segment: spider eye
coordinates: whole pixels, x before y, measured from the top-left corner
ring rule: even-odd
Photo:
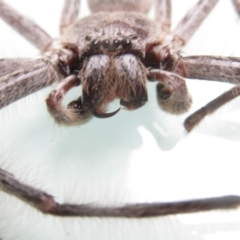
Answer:
[[[104,48],[107,48],[107,50],[110,46],[110,41],[108,40],[104,40],[102,43]]]
[[[100,48],[100,44],[101,44],[99,40],[95,40],[93,41],[92,41],[91,45],[94,50],[98,50]]]
[[[113,44],[114,48],[118,48],[121,44],[121,42],[120,41],[116,39],[116,40],[113,41]]]
[[[90,41],[91,40],[91,36],[86,36],[85,39],[86,41]]]
[[[122,40],[122,41],[123,48],[127,49],[125,48],[130,48],[132,45],[131,40],[128,38],[126,38]]]

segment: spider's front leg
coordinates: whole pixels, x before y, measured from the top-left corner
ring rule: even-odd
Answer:
[[[44,59],[2,59],[0,62],[1,75],[0,78],[0,108],[6,107],[8,105],[28,95],[48,86],[57,81],[60,81],[62,74],[57,72],[53,65],[49,62]]]
[[[160,108],[172,114],[181,114],[187,112],[191,106],[192,100],[183,77],[188,77],[182,73],[184,69],[180,56],[178,54],[180,48],[187,44],[187,43],[191,37],[216,5],[219,0],[199,0],[187,13],[178,24],[173,31],[171,45],[166,38],[165,47],[159,46],[154,46],[151,51],[159,63],[158,69],[150,70],[148,75],[149,81],[158,81],[157,90],[157,98]],[[171,2],[167,0],[155,0],[156,8],[155,17],[157,23],[162,30],[168,33],[170,32],[171,20]],[[160,9],[166,9],[163,14]]]
[[[44,88],[56,82],[60,82],[63,78],[70,74],[72,64],[75,65],[76,55],[73,50],[61,48],[63,49],[53,50],[50,52],[46,52],[42,58],[36,59],[1,59],[0,62],[1,75],[0,76],[0,109],[20,99]]]
[[[180,59],[175,59],[173,66],[166,69],[172,71],[178,75],[167,74],[159,70],[158,73],[150,72],[150,80],[152,77],[161,82],[157,87],[158,100],[160,107],[171,113],[181,113],[176,110],[181,109],[185,112],[189,109],[191,102],[188,96],[184,79],[181,77],[188,78],[206,79],[214,81],[223,81],[232,83],[238,85],[231,89],[207,104],[207,105],[198,110],[187,118],[184,123],[185,129],[189,132],[198,124],[201,122],[204,117],[212,113],[226,103],[240,95],[240,80],[239,76],[240,68],[240,59],[236,58],[208,57],[210,56],[201,56],[197,57],[177,57]],[[218,0],[199,0],[198,3],[193,6],[179,23],[173,32],[173,40],[170,48],[171,52],[178,51],[181,47],[185,45],[194,33],[218,2]],[[240,8],[239,0],[232,0],[235,7],[238,13]],[[161,56],[161,50],[159,54],[157,47],[154,51],[157,56]],[[168,18],[170,19],[170,14],[168,14]],[[180,103],[185,102],[185,105]],[[169,9],[171,7],[169,3]],[[180,106],[178,108],[174,106]]]

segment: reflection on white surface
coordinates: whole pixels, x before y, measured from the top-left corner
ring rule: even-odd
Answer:
[[[208,118],[190,134],[186,135],[182,123],[189,113],[179,116],[172,116],[163,112],[158,108],[155,97],[155,84],[149,84],[149,102],[142,108],[134,112],[120,111],[115,117],[103,120],[95,119],[83,126],[67,128],[56,126],[46,110],[45,99],[51,88],[42,91],[15,103],[0,112],[0,166],[12,173],[24,182],[42,189],[54,195],[59,202],[88,203],[111,205],[138,202],[167,201],[230,194],[240,194],[239,184],[240,180],[239,168],[240,118],[240,100],[235,100]],[[136,220],[138,219],[61,218],[43,215],[15,198],[0,192],[0,235],[4,240],[55,239],[61,240],[68,239],[94,240],[99,239],[129,240],[142,239],[202,239],[206,240],[225,239],[240,239],[240,211],[222,211]],[[195,35],[184,50],[184,54],[189,55],[205,54],[212,55],[240,56],[240,25],[229,1],[221,1],[208,19]],[[59,6],[53,6],[53,1],[8,0],[8,2],[33,19],[54,36],[58,35],[57,28],[63,1],[59,1]],[[39,52],[4,24],[0,22],[1,26],[0,57],[36,56]],[[205,81],[188,80],[187,83],[194,102],[191,113],[232,86],[228,84]],[[194,2],[189,0],[175,1],[173,3],[174,24]],[[88,13],[83,6],[82,15]]]

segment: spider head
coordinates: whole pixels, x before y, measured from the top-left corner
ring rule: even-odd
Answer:
[[[111,113],[107,113],[107,105],[115,99],[119,99],[122,106],[129,110],[133,110],[141,107],[147,102],[148,96],[146,86],[147,80],[151,80],[148,73],[152,69],[159,71],[172,71],[179,56],[172,53],[169,46],[163,43],[164,37],[159,38],[158,26],[141,14],[137,13],[118,12],[113,14],[109,13],[97,13],[85,18],[71,26],[66,32],[62,38],[62,42],[66,43],[65,48],[69,45],[73,46],[77,49],[78,61],[78,66],[70,67],[71,72],[79,81],[82,87],[81,101],[76,104],[69,104],[68,109],[78,115],[82,115],[81,112],[88,112],[89,114],[99,118],[105,118],[110,117],[118,113],[119,109]],[[164,102],[164,106],[175,106],[178,101],[178,97],[183,91],[173,91],[176,81],[172,78],[161,77],[153,80],[159,82],[164,86],[158,92],[158,97],[159,103]],[[173,84],[166,84],[166,81],[173,81]],[[176,85],[185,86],[182,83]]]

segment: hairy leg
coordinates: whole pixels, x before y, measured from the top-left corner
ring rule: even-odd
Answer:
[[[36,47],[43,52],[51,45],[52,41],[52,40],[51,36],[33,21],[32,20],[27,18],[23,15],[21,14],[2,0],[0,0],[0,17],[12,27],[29,41]]]
[[[174,44],[175,46],[174,47],[178,49],[180,47],[184,46],[199,27],[204,20],[209,14],[216,4],[217,4],[218,0],[199,0],[199,2],[191,8],[183,18],[178,24],[174,30],[173,33],[175,40]]]
[[[234,99],[240,95],[240,85],[237,85],[228,91],[224,93],[218,97],[207,104],[203,107],[192,114],[184,121],[184,125],[185,129],[189,132],[198,124],[208,115],[214,112],[228,102]]]
[[[62,83],[57,86],[57,88],[50,93],[46,100],[47,105],[49,113],[50,113],[58,124],[69,125],[77,125],[87,121],[90,117],[91,115],[87,109],[84,109],[82,105],[81,98],[80,99],[69,104],[68,107],[63,106],[62,103],[64,97],[67,92],[72,88],[79,85],[80,83],[79,79],[74,75],[70,75],[63,80]]]
[[[65,0],[64,8],[63,8],[60,25],[60,30],[61,34],[63,34],[65,29],[70,25],[76,21],[78,17],[79,11],[80,0]]]
[[[19,69],[19,70],[22,69],[26,68],[26,66],[30,66],[32,65],[34,60],[29,58],[11,58],[7,59],[0,59],[0,67],[1,71],[0,72],[0,78],[6,75],[12,74],[14,72]]]
[[[24,59],[4,59],[0,61],[0,68],[4,70],[4,75],[0,77],[0,109],[28,95],[48,86],[57,81],[61,80],[61,74],[57,73],[55,68],[50,62],[43,59],[35,59],[30,60]]]
[[[53,197],[47,193],[24,184],[15,179],[13,175],[8,173],[0,168],[0,188],[4,191],[28,203],[40,211],[44,213],[60,216],[68,216],[91,217],[111,217],[138,218],[162,216],[174,214],[207,211],[217,209],[233,209],[239,207],[240,203],[240,197],[233,195],[203,199],[199,199],[175,202],[159,203],[143,203],[133,204],[117,207],[104,207],[82,204],[61,204],[55,201]]]
[[[232,57],[225,57],[203,56],[189,56],[187,57],[182,57],[178,62],[174,70],[176,72],[182,76],[188,78],[206,79],[212,81],[217,81],[238,84],[240,83],[240,74],[239,76],[240,68],[240,58]]]
[[[155,7],[154,5],[155,11],[155,20],[159,25],[160,29],[165,32],[170,32],[171,26],[171,0],[155,0]]]
[[[175,69],[178,73],[185,77],[190,78],[207,79],[213,81],[219,81],[231,83],[238,85],[229,90],[207,104],[203,107],[192,114],[185,120],[184,125],[187,131],[189,132],[198,124],[204,119],[204,117],[212,113],[228,102],[240,95],[240,79],[239,75],[240,69],[240,59],[232,57],[221,57],[199,56],[188,57],[183,57],[178,63]]]
[[[186,86],[185,81],[182,77],[176,74],[168,72],[169,71],[159,70],[150,70],[148,77],[150,81],[158,81],[159,83],[157,86],[157,98],[159,106],[164,110],[170,113],[175,114],[180,114],[185,112],[188,111],[191,105],[192,101],[192,99],[190,95]]]

